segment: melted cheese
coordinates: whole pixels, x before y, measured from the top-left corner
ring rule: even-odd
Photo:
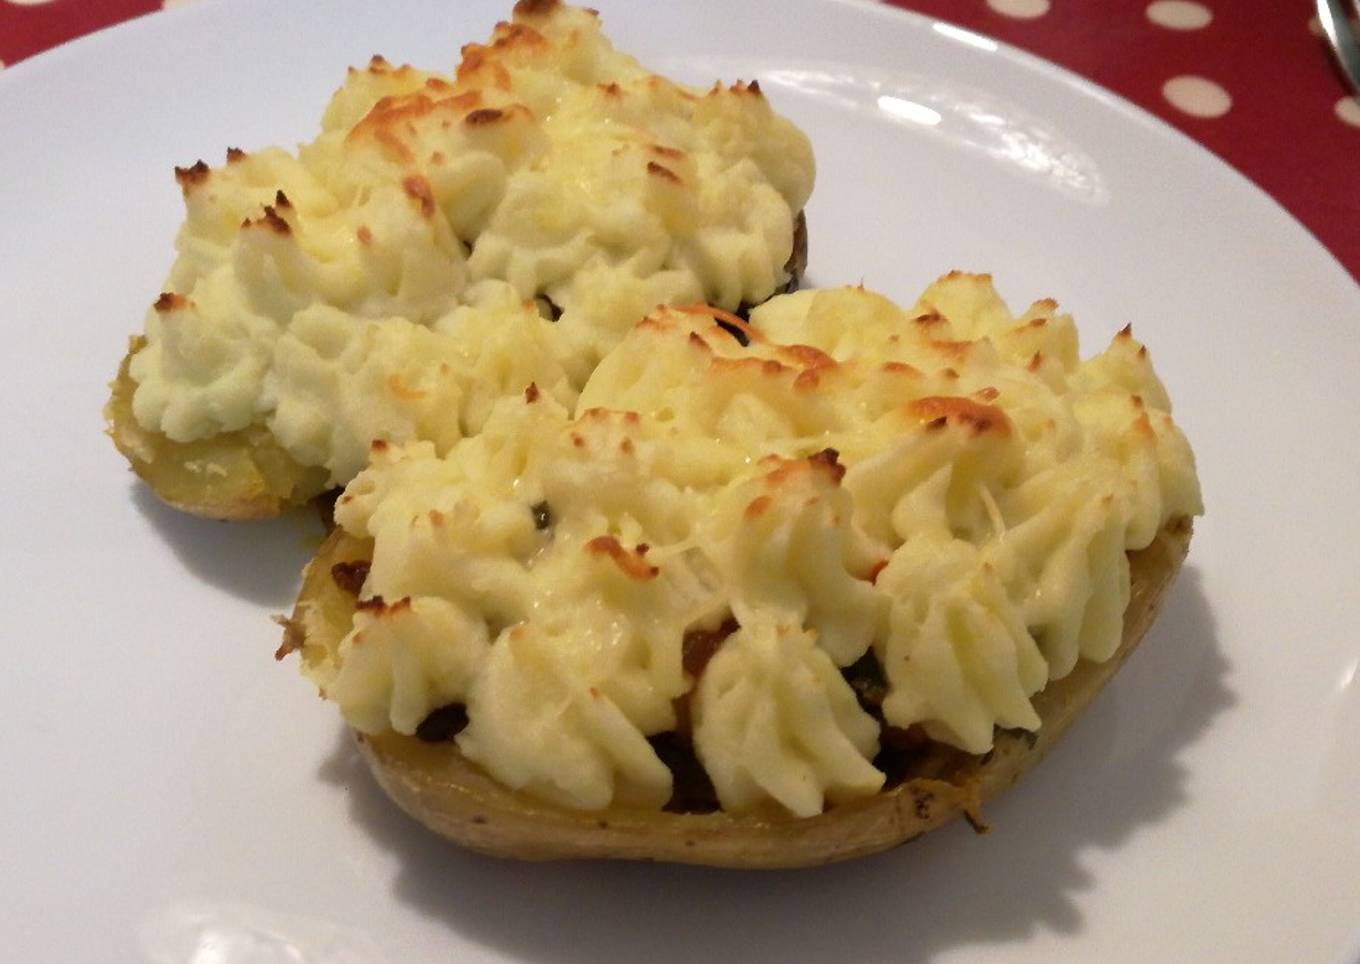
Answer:
[[[299,463],[328,467],[333,485],[352,478],[372,438],[433,441],[441,453],[487,413],[467,410],[469,396],[495,394],[495,385],[454,360],[479,351],[484,367],[520,373],[514,392],[531,379],[571,400],[600,358],[658,303],[706,301],[729,308],[762,301],[786,283],[795,219],[811,192],[814,164],[807,138],[772,110],[755,84],[692,90],[652,73],[608,44],[593,13],[552,2],[520,2],[513,23],[497,25],[490,44],[468,44],[453,77],[393,66],[380,59],[350,74],[326,111],[319,136],[292,155],[280,149],[229,153],[225,167],[180,169],[187,212],[163,298],[146,319],[146,345],[132,360],[135,417],[142,427],[184,442],[263,423]],[[546,316],[561,311],[555,326],[522,317],[534,302]],[[432,419],[436,410],[459,413],[458,419]],[[483,338],[503,326],[507,337]]]
[[[373,635],[368,606],[338,648],[308,647],[305,669],[358,728],[410,733],[425,712],[465,702],[470,723],[458,740],[464,753],[506,784],[570,806],[662,805],[671,792],[670,775],[646,739],[684,725],[675,701],[688,701],[694,747],[727,810],[777,804],[799,816],[878,791],[884,776],[874,767],[879,723],[860,708],[841,671],[872,651],[887,678],[884,720],[979,754],[989,749],[995,727],[1037,727],[1031,696],[1083,658],[1105,660],[1118,644],[1130,584],[1125,551],[1145,547],[1165,521],[1202,511],[1192,456],[1142,347],[1124,331],[1103,354],[1081,363],[1071,320],[1044,301],[1015,318],[983,277],[954,274],[939,280],[906,312],[861,288],[806,292],[776,298],[754,313],[745,347],[705,309],[663,309],[643,321],[601,362],[572,410],[542,391],[497,401],[480,435],[456,441],[444,457],[432,443],[382,447],[336,505],[337,523],[376,547],[364,595],[410,602],[378,646],[357,661],[355,637]],[[738,623],[703,669],[684,666],[685,635]],[[449,628],[448,657],[434,659],[419,614]]]

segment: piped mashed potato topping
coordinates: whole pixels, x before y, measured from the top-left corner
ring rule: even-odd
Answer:
[[[376,59],[350,75],[325,112],[319,137],[292,155],[280,149],[229,151],[226,166],[177,169],[188,211],[164,294],[146,318],[146,343],[131,360],[138,425],[183,443],[263,423],[300,464],[327,467],[332,485],[345,482],[362,465],[370,439],[429,439],[440,453],[481,423],[487,411],[468,406],[467,395],[496,395],[499,375],[537,384],[569,405],[600,358],[657,304],[705,301],[733,309],[763,301],[786,284],[796,218],[812,188],[814,165],[808,139],[771,109],[755,83],[693,91],[650,72],[608,43],[593,12],[546,0],[521,0],[487,45],[468,44],[452,78]]]
[[[647,738],[679,728],[688,735],[724,809],[737,811],[777,804],[800,817],[880,790],[885,776],[874,764],[882,727],[910,728],[974,754],[990,749],[995,728],[1037,728],[1031,697],[1082,659],[1105,660],[1117,649],[1130,588],[1126,552],[1147,546],[1166,522],[1202,511],[1193,458],[1143,348],[1126,329],[1094,359],[1079,361],[1073,321],[1046,300],[1013,317],[984,276],[953,274],[936,281],[908,311],[860,288],[810,291],[779,297],[754,312],[750,327],[709,308],[663,308],[641,322],[597,368],[573,411],[536,387],[495,403],[483,432],[440,456],[430,442],[381,447],[336,504],[337,524],[374,547],[352,631],[335,645],[305,647],[304,669],[358,730],[411,732],[436,708],[465,703],[468,725],[456,738],[462,753],[508,786],[573,807],[664,806],[673,793],[672,775]],[[842,671],[873,653],[887,682],[880,721],[861,705]],[[705,666],[686,665],[694,633],[722,639]]]

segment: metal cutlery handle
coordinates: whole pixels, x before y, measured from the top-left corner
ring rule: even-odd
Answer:
[[[1360,43],[1348,14],[1347,5],[1341,0],[1316,0],[1317,12],[1319,21],[1337,62],[1353,89],[1360,94]]]

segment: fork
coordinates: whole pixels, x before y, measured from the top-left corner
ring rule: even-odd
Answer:
[[[1343,0],[1316,0],[1317,13],[1319,21],[1337,62],[1353,89],[1360,95],[1360,41],[1357,37]]]

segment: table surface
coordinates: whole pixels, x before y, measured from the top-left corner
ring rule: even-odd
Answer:
[[[1329,58],[1310,0],[892,0],[892,4],[945,20],[1031,52],[1066,67],[1136,103],[1194,138],[1256,183],[1303,223],[1355,277],[1360,278],[1360,105]],[[36,55],[63,42],[134,17],[197,0],[0,0],[0,68]]]

